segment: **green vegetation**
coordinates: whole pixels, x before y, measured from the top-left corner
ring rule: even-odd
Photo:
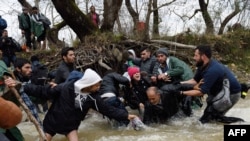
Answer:
[[[234,67],[237,67],[237,69],[243,70],[250,73],[250,30],[238,30],[233,32],[229,32],[219,36],[217,35],[207,35],[187,34],[182,34],[172,37],[168,37],[167,40],[175,41],[180,43],[187,44],[195,45],[204,44],[209,44],[213,46],[213,50],[215,51],[214,56],[215,58],[219,60],[225,64],[229,65],[229,66],[233,64]]]

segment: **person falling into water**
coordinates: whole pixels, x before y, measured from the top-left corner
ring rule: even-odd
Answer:
[[[138,117],[136,115],[132,115],[123,110],[118,109],[105,103],[101,98],[98,92],[102,79],[94,70],[90,69],[86,69],[83,76],[79,79],[72,79],[64,83],[52,86],[48,85],[42,86],[31,84],[25,85],[24,90],[27,94],[46,99],[53,99],[53,102],[49,110],[45,116],[45,118],[43,122],[45,134],[48,141],[51,141],[54,135],[58,133],[66,136],[69,141],[78,141],[78,135],[77,131],[79,127],[81,122],[87,114],[90,108],[91,108],[110,118],[113,118],[117,120],[131,120]],[[8,83],[14,83],[14,79],[13,82]]]

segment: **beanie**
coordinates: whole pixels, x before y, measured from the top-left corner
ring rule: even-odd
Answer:
[[[133,76],[133,75],[140,72],[140,69],[137,67],[132,67],[134,66],[130,67],[129,66],[128,70],[127,70],[130,77],[131,79]]]
[[[102,80],[100,76],[93,70],[89,68],[84,72],[84,73],[83,77],[75,82],[74,85],[75,89],[75,93],[80,93],[81,91],[81,89],[91,86],[101,81]]]
[[[167,48],[159,48],[156,52],[156,56],[159,54],[163,54],[167,56],[168,56],[168,52]]]

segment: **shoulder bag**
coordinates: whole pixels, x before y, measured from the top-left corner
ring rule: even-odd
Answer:
[[[221,90],[212,100],[212,105],[214,108],[215,109],[220,112],[223,112],[229,109],[232,105],[232,103],[230,99],[230,92],[229,87],[230,89],[230,84],[228,83],[230,83],[228,78],[224,78],[223,81],[223,85]]]

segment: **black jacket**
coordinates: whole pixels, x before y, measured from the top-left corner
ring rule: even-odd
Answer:
[[[162,94],[161,95],[161,106],[159,105],[153,105],[151,104],[147,101],[145,105],[145,111],[143,119],[143,121],[145,124],[156,123],[163,123],[165,122],[171,117],[178,112],[179,108],[178,100],[177,99],[177,95],[173,93],[162,92],[164,93]]]
[[[71,71],[75,70],[75,68],[74,64],[68,64],[63,61],[62,61],[58,67],[56,71],[55,78],[55,83],[59,84],[65,82],[65,81],[69,75]]]
[[[75,99],[79,94],[74,93],[74,84],[75,80],[73,80],[68,82],[62,83],[53,88],[47,85],[45,86],[40,86],[31,84],[24,86],[24,90],[27,94],[47,99],[53,99],[52,105],[46,115],[44,121],[44,128],[45,132],[49,130],[57,133],[66,135],[73,130],[77,130],[81,122],[84,118],[88,112],[90,108],[91,108],[99,112],[108,117],[113,118],[119,120],[128,120],[128,113],[123,110],[120,110],[106,104],[100,97],[99,93],[92,93],[87,96],[82,102],[81,109],[78,104],[76,107],[77,103]]]
[[[15,52],[21,52],[22,50],[20,44],[14,39],[10,37],[0,37],[0,50],[2,51],[3,55],[3,56],[10,57],[15,56]]]
[[[137,109],[139,108],[139,104],[141,103],[146,104],[144,103],[148,100],[147,96],[146,91],[151,85],[151,83],[144,77],[143,77],[137,82],[136,83],[133,79],[131,83],[132,83],[132,89],[129,91],[125,91],[125,95],[124,98],[126,101],[128,106],[131,106],[129,107],[133,109]]]
[[[121,84],[125,86],[129,87],[130,82],[129,79],[128,79],[120,74],[115,72],[110,72],[112,73],[109,73],[103,77],[100,89],[100,94],[108,93],[108,92],[116,94],[117,97],[119,97],[119,88],[120,90],[119,85]]]

